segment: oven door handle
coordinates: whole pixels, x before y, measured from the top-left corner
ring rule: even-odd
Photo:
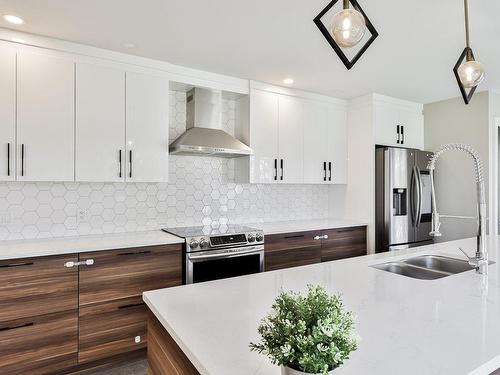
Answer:
[[[211,259],[225,258],[229,258],[263,252],[264,248],[262,247],[253,247],[243,251],[237,252],[230,252],[213,254],[209,254],[199,255],[189,254],[188,257],[189,261],[193,262],[206,260]]]

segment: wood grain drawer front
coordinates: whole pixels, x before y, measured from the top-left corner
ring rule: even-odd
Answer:
[[[77,310],[45,315],[33,318],[28,318],[6,323],[0,323],[0,375],[33,375],[53,373],[59,370],[77,365],[77,355],[78,345],[77,341],[78,319],[78,314]]]
[[[289,233],[266,236],[265,241],[265,270],[268,271],[293,267],[317,263],[321,262],[321,239],[314,239],[321,234],[318,232],[311,232],[307,232]]]
[[[140,296],[144,291],[180,285],[182,284],[182,245],[176,244],[107,251],[80,254],[80,261],[93,259],[93,265],[80,267],[80,291],[79,296],[80,306],[136,296]]]
[[[322,240],[322,261],[328,261],[358,256],[366,255],[367,251],[367,239],[366,226],[361,227],[356,227],[336,229],[331,229],[322,231],[322,234],[328,236],[328,238]]]
[[[135,297],[82,307],[79,314],[80,319],[79,338],[79,362],[81,363],[100,359],[144,348],[146,347],[147,339],[147,307],[143,302],[141,297]]]
[[[75,309],[78,307],[78,267],[65,267],[65,262],[77,262],[77,255],[67,255],[63,256],[57,256],[23,259],[0,261],[0,323],[11,320],[57,312]]]

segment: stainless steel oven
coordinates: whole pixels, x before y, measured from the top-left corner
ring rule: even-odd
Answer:
[[[262,272],[264,268],[264,236],[262,230],[239,226],[224,226],[216,228],[204,228],[200,227],[190,228],[174,228],[164,230],[185,239],[184,254],[184,264],[183,279],[185,284],[189,284]]]

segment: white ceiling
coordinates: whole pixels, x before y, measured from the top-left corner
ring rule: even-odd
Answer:
[[[166,61],[176,64],[234,76],[280,84],[285,77],[293,77],[297,88],[350,99],[371,91],[425,103],[460,95],[451,69],[464,47],[463,1],[456,0],[358,0],[379,33],[379,37],[351,70],[348,72],[311,20],[330,0],[45,0],[0,0],[0,14],[16,14],[25,19],[26,24],[14,28],[1,19],[1,26]],[[500,87],[500,55],[498,44],[500,33],[500,2],[496,0],[470,0],[472,44],[476,57],[487,68],[487,77],[480,90]],[[121,46],[122,41],[134,43],[136,47],[129,49]]]

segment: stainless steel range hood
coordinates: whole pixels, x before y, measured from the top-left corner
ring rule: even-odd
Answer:
[[[221,92],[202,88],[193,88],[187,94],[186,115],[186,131],[170,144],[169,149],[170,154],[177,155],[189,155],[212,156],[226,157],[228,158],[245,156],[253,154],[253,150],[237,139],[221,129]]]

